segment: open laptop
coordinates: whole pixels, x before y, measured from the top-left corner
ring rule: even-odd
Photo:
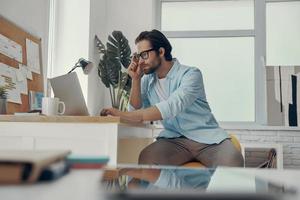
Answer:
[[[85,100],[83,95],[78,77],[75,71],[71,73],[53,78],[49,79],[54,93],[54,96],[58,98],[65,103],[65,107],[66,106],[64,115],[75,116],[88,116],[89,114]]]

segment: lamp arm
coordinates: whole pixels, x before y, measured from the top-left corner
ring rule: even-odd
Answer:
[[[68,74],[75,70],[78,66],[79,67],[78,63],[80,62],[77,62],[74,66],[68,73]]]

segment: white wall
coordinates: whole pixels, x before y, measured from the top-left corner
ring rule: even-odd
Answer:
[[[100,111],[104,106],[105,92],[105,88],[100,79],[98,75],[98,68],[97,70],[99,59],[99,55],[97,50],[95,47],[95,43],[94,38],[96,34],[102,41],[106,38],[107,16],[107,11],[106,7],[107,5],[106,0],[90,0],[90,18],[89,53],[89,60],[94,63],[94,67],[88,78],[88,99],[87,104],[91,115],[98,115]]]
[[[52,70],[49,76],[53,77],[63,75],[67,73],[74,66],[78,59],[82,57],[88,60],[89,42],[89,31],[90,27],[89,23],[90,11],[90,6],[89,1],[83,0],[55,0],[55,17],[54,42],[52,50],[53,50],[52,55],[53,55],[52,62]],[[77,68],[76,71],[80,81],[82,89],[85,99],[87,99],[87,95],[88,77],[83,74],[81,69]]]
[[[118,30],[122,31],[129,41],[133,50],[135,49],[134,42],[135,38],[137,37],[139,33],[145,30],[150,30],[154,27],[153,12],[154,0],[107,0],[107,30],[109,34],[114,30]]]
[[[136,51],[134,42],[139,33],[146,30],[150,30],[154,28],[154,5],[155,0],[107,0],[107,33],[106,38],[114,30],[120,30],[125,36],[129,41],[131,48],[132,52]],[[105,92],[104,106],[111,107],[110,99],[108,89],[106,89]]]
[[[94,70],[90,73],[88,83],[88,107],[91,114],[98,115],[100,110],[104,107],[111,107],[109,91],[103,84],[98,76],[97,68],[99,61],[99,54],[95,48],[94,37],[96,33],[105,44],[109,33],[110,35],[113,30],[121,30],[128,40],[129,40],[132,51],[135,51],[134,40],[141,31],[153,29],[154,25],[154,20],[153,9],[155,0],[149,0],[145,1],[137,0],[90,0],[90,22],[89,51],[89,58],[94,64]]]
[[[49,0],[0,0],[0,15],[1,15],[26,31],[33,35],[42,39],[42,53],[43,69],[44,77],[46,78],[47,71],[48,51],[48,43],[49,21]],[[46,88],[46,84],[45,85]]]

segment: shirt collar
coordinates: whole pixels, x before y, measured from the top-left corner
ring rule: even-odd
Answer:
[[[166,76],[167,79],[173,79],[175,77],[178,70],[180,66],[180,65],[179,61],[175,58],[173,58],[172,61],[173,61],[173,65],[169,71]],[[149,75],[150,77],[149,85],[150,87],[152,83],[155,82],[156,78],[157,80],[157,76],[156,73],[153,73]]]
[[[179,61],[175,58],[171,61],[173,61],[173,65],[169,71],[166,76],[166,78],[173,79],[175,77],[180,66],[180,65]]]
[[[175,58],[172,59],[173,63],[173,64],[171,68],[168,73],[167,72],[166,78],[172,79],[176,76],[176,72],[177,72],[180,65],[179,61]],[[156,79],[157,77],[156,73],[151,73],[153,74],[150,74],[152,79]]]

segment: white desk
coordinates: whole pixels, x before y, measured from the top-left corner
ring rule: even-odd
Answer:
[[[74,154],[83,155],[88,155],[109,156],[110,160],[109,165],[114,165],[118,163],[136,163],[140,150],[153,141],[153,132],[151,127],[143,124],[133,124],[121,121],[119,117],[109,117],[69,116],[56,116],[52,117],[40,116],[18,116],[0,115],[0,150],[7,149],[31,149],[35,150],[50,149],[70,149]]]
[[[101,171],[97,170],[75,170],[60,179],[53,182],[47,183],[42,183],[30,185],[20,185],[4,186],[0,186],[0,195],[1,199],[10,200],[18,200],[22,199],[35,200],[63,200],[67,199],[76,200],[81,200],[85,199],[92,200],[100,200],[105,199],[103,192],[103,188],[101,188],[100,180],[101,176]],[[300,190],[299,182],[300,176],[300,171],[292,170],[272,170],[250,169],[235,169],[239,170],[243,173],[255,175],[264,179],[281,183],[285,186],[294,188]],[[299,192],[296,197],[291,199],[299,199],[300,197]],[[239,192],[239,188],[237,187],[235,192]],[[228,182],[228,186],[233,183]],[[235,170],[234,168],[231,169]]]
[[[101,190],[100,180],[102,171],[97,170],[82,170],[78,171],[73,171],[69,174],[53,182],[47,183],[42,183],[38,184],[17,186],[18,185],[6,186],[0,186],[0,195],[1,199],[10,200],[22,200],[20,199],[29,200],[85,200],[99,200],[104,199]]]

